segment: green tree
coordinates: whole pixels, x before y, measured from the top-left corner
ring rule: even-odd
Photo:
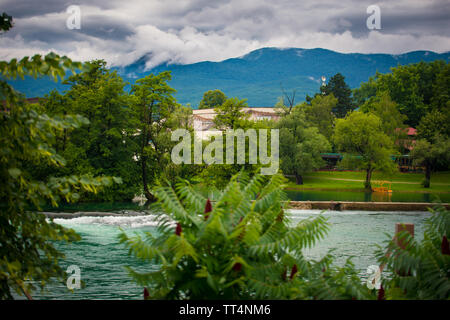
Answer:
[[[6,13],[4,11],[1,16],[0,14],[0,31],[4,31],[3,32],[7,31],[12,28],[13,24],[13,18]]]
[[[404,123],[407,119],[406,115],[401,114],[395,102],[391,100],[388,92],[382,92],[369,99],[362,105],[360,110],[364,112],[370,112],[380,118],[382,126],[384,133],[391,137],[395,141],[404,136],[403,130],[398,129],[404,129],[405,127]]]
[[[216,113],[216,117],[214,118],[214,122],[217,128],[222,129],[236,129],[241,127],[243,121],[247,119],[248,116],[243,109],[247,107],[246,99],[240,100],[237,98],[228,98],[222,105],[218,106],[214,109]]]
[[[74,174],[83,174],[117,176],[122,178],[123,184],[114,186],[105,190],[97,195],[83,194],[83,198],[87,199],[114,200],[131,200],[139,191],[139,166],[133,159],[136,147],[131,120],[131,111],[128,94],[123,90],[126,84],[116,71],[109,71],[104,60],[97,60],[86,63],[88,70],[69,77],[63,82],[72,86],[62,96],[57,93],[50,94],[44,104],[46,112],[53,115],[62,115],[70,113],[80,114],[89,120],[89,124],[74,130],[65,130],[59,138],[56,146],[67,161],[67,166],[61,170],[61,175]]]
[[[176,91],[166,83],[172,79],[169,70],[156,75],[151,74],[141,79],[137,80],[135,85],[132,86],[132,100],[131,104],[135,121],[134,127],[138,129],[136,136],[139,141],[139,147],[136,154],[141,167],[141,177],[145,196],[150,202],[156,199],[148,187],[155,183],[162,168],[170,162],[170,151],[172,144],[170,140],[170,133],[167,129],[170,122],[168,120],[176,109],[176,101],[172,95]]]
[[[448,112],[443,113],[436,109],[423,116],[417,128],[417,137],[419,138],[414,145],[411,155],[415,164],[421,166],[425,166],[425,178],[422,184],[426,188],[430,188],[431,173],[441,168],[448,169],[450,162],[450,113]]]
[[[368,83],[362,84],[360,88],[353,91],[356,98],[361,102],[382,92],[388,92],[390,97],[398,106],[399,111],[403,114],[407,116],[407,124],[412,127],[416,127],[424,115],[435,109],[442,111],[449,104],[448,99],[450,93],[447,85],[449,81],[449,65],[444,61],[435,61],[431,62],[424,62],[391,68],[391,73],[383,74],[377,73],[375,77],[370,79]]]
[[[450,66],[447,62],[445,65],[439,64],[441,70],[437,75],[432,87],[433,95],[430,100],[432,105],[433,109],[444,110],[450,110]]]
[[[338,101],[332,93],[325,96],[321,95],[317,95],[311,100],[310,104],[304,103],[299,106],[305,114],[305,119],[310,125],[318,128],[319,132],[329,140],[330,140],[333,133],[333,129],[335,120],[335,117],[332,111],[337,105]]]
[[[370,77],[367,82],[365,82],[361,83],[360,87],[352,90],[355,106],[362,106],[369,98],[374,97],[377,93],[377,86],[376,82],[375,77]]]
[[[338,73],[331,77],[328,83],[320,88],[321,93],[327,95],[333,93],[334,97],[338,99],[337,105],[333,108],[333,112],[337,118],[344,118],[348,112],[354,110],[355,108],[352,98],[352,91],[345,81],[345,78],[342,74]]]
[[[425,229],[423,235],[423,242],[413,238],[407,231],[402,231],[395,235],[394,239],[388,239],[385,248],[379,247],[376,254],[380,265],[384,265],[386,270],[391,276],[382,278],[382,283],[385,299],[392,300],[448,300],[450,297],[450,248],[448,239],[450,238],[450,211],[446,210],[443,206],[437,206],[432,210],[430,215],[425,222]]]
[[[203,109],[214,108],[221,106],[226,100],[227,98],[225,94],[221,91],[217,89],[216,90],[212,90],[205,92],[202,99],[199,104],[199,109]]]
[[[333,266],[331,253],[318,261],[309,261],[303,254],[302,250],[313,245],[326,234],[328,225],[323,215],[312,219],[304,219],[294,225],[290,224],[289,213],[285,211],[284,177],[278,174],[270,177],[257,175],[250,179],[246,174],[241,173],[233,177],[225,189],[217,194],[213,202],[204,194],[185,181],[179,183],[174,187],[160,187],[155,191],[158,201],[154,211],[159,213],[157,233],[131,237],[124,233],[120,234],[120,241],[129,249],[132,255],[157,267],[154,271],[144,272],[128,268],[129,273],[137,284],[148,288],[148,299],[352,299],[370,299],[374,296],[361,282],[349,261],[343,268]]]
[[[250,138],[245,136],[245,148],[244,152],[245,156],[245,163],[243,164],[238,163],[228,164],[226,162],[226,158],[227,152],[232,152],[227,147],[228,132],[223,132],[222,138],[223,142],[223,147],[222,151],[223,155],[223,164],[206,164],[202,165],[201,172],[196,178],[197,181],[201,181],[202,184],[215,187],[221,189],[225,187],[233,176],[243,170],[243,171],[252,176],[260,171],[262,166],[258,153],[256,156],[257,163],[253,164],[249,163],[250,145]],[[275,125],[275,121],[266,119],[260,120],[241,119],[239,122],[239,129],[243,129],[245,133],[253,129],[256,131],[256,144],[259,148],[259,139],[260,129],[266,129],[267,131],[268,147],[270,147],[271,135],[270,129],[273,129]],[[241,150],[238,150],[238,142],[234,135],[230,133],[235,141],[233,152],[233,159],[238,159],[238,152],[240,155]],[[209,143],[208,139],[207,141],[203,141],[203,151]]]
[[[35,287],[37,281],[42,289],[51,277],[62,279],[66,276],[65,272],[59,265],[59,260],[65,256],[55,249],[51,240],[71,242],[80,239],[74,231],[63,227],[51,221],[47,221],[44,215],[39,214],[42,204],[50,202],[53,206],[57,206],[59,200],[74,201],[78,199],[81,189],[96,193],[103,186],[112,184],[113,178],[102,177],[94,178],[88,176],[50,177],[40,180],[33,178],[33,173],[26,169],[31,165],[49,163],[56,167],[64,165],[65,161],[52,147],[54,143],[54,132],[76,127],[88,122],[84,117],[68,115],[53,118],[35,110],[35,105],[26,104],[23,98],[5,81],[16,77],[33,76],[50,76],[54,78],[63,77],[69,68],[73,71],[82,65],[67,58],[51,53],[43,57],[37,54],[31,58],[25,57],[18,62],[15,58],[9,62],[0,61],[0,95],[4,102],[0,115],[0,197],[0,299],[13,299],[12,292],[27,295],[30,299],[30,293]]]
[[[450,161],[450,138],[439,135],[434,138],[432,143],[424,139],[417,140],[411,153],[411,157],[412,157],[415,165],[421,165],[425,166],[425,179],[422,184],[426,188],[430,188],[431,173],[437,168],[441,166],[448,168]]]
[[[330,145],[328,141],[319,131],[316,127],[309,127],[301,108],[295,107],[290,114],[280,119],[277,125],[280,131],[279,135],[280,143],[280,167],[284,174],[288,174],[295,175],[297,184],[303,184],[303,175],[307,172],[320,168],[324,163],[321,157],[321,153],[329,151]]]
[[[192,143],[191,147],[192,155],[194,149],[193,145],[195,134],[192,125],[192,108],[185,106],[175,104],[173,110],[162,124],[165,126],[158,132],[158,141],[159,149],[165,153],[161,157],[163,160],[162,165],[157,166],[155,185],[167,182],[174,183],[181,179],[193,180],[195,176],[199,174],[203,168],[203,165],[182,164],[176,164],[171,161],[171,149],[179,142],[173,142],[171,139],[171,133],[177,129],[184,129],[189,131],[191,135],[191,139]]]
[[[354,111],[347,115],[346,119],[337,119],[333,139],[339,151],[347,153],[346,157],[357,163],[359,167],[366,171],[366,177],[364,185],[367,190],[371,190],[371,178],[374,170],[380,170],[388,173],[393,172],[396,168],[395,164],[391,157],[395,152],[393,148],[393,142],[390,137],[383,132],[383,127],[380,118],[373,114]]]
[[[434,142],[435,137],[441,135],[446,137],[450,137],[450,108],[448,108],[446,113],[444,113],[437,110],[433,110],[424,116],[417,127],[417,136],[421,139],[425,139],[430,142]]]

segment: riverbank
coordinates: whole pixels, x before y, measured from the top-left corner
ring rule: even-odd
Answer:
[[[291,181],[286,189],[296,191],[312,190],[323,191],[345,191],[364,192],[363,186],[365,177],[365,172],[361,171],[318,171],[308,173],[303,176],[303,185],[297,185],[291,177]],[[421,183],[424,178],[424,174],[418,173],[406,173],[396,172],[392,177],[387,177],[378,172],[374,172],[372,182],[376,180],[385,180],[390,181],[393,192],[423,193],[444,194],[450,194],[450,172],[437,172],[432,174],[431,179],[431,184],[430,188],[423,188]]]
[[[429,208],[433,208],[436,204],[432,203],[404,202],[362,202],[340,201],[289,201],[288,205],[288,209],[309,210],[355,211],[418,211],[428,211]],[[39,214],[44,214],[46,217],[54,219],[70,219],[82,217],[125,217],[142,216],[148,213],[144,211],[134,211],[106,212],[87,211],[85,212],[42,212]],[[450,210],[450,203],[441,204]]]
[[[365,211],[428,211],[429,208],[433,208],[436,204],[432,203],[404,202],[361,202],[339,201],[289,201],[289,208],[304,210],[316,209],[321,210],[327,210],[342,211],[346,210]],[[450,203],[443,203],[442,205],[448,209],[450,209]]]

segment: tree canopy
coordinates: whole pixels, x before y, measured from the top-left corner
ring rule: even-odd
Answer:
[[[285,116],[278,122],[276,127],[280,130],[279,136],[280,146],[280,167],[284,174],[293,175],[295,176],[297,184],[303,184],[303,180],[302,176],[307,172],[320,168],[324,163],[321,157],[321,153],[329,151],[331,147],[328,141],[319,131],[316,127],[310,125],[306,120],[303,111],[300,107],[295,107],[290,114]]]
[[[199,104],[199,109],[203,109],[214,108],[221,106],[227,99],[226,95],[221,91],[217,89],[216,90],[212,90],[205,92],[202,99]]]
[[[391,99],[388,92],[379,92],[377,95],[370,98],[360,107],[360,110],[364,112],[369,112],[375,115],[380,118],[382,124],[383,132],[393,139],[395,141],[404,135],[404,131],[405,125],[404,123],[407,119],[406,115],[401,114],[396,103]]]
[[[67,78],[64,83],[72,86],[62,95],[53,91],[43,103],[46,112],[53,115],[63,115],[69,113],[79,114],[88,119],[89,124],[74,130],[65,130],[57,135],[57,142],[55,146],[67,160],[67,164],[58,174],[83,174],[121,176],[123,184],[109,188],[95,197],[96,199],[121,201],[130,200],[139,192],[138,166],[133,158],[136,148],[136,144],[134,136],[135,130],[132,126],[132,114],[129,104],[129,97],[124,88],[126,84],[115,71],[109,71],[104,60],[95,60],[85,64],[89,71],[79,73]],[[86,200],[95,196],[88,194],[84,194],[82,198]],[[49,171],[43,171],[44,176]]]
[[[374,114],[355,111],[347,115],[346,119],[340,119],[336,120],[335,132],[333,138],[338,150],[345,153],[345,157],[352,159],[359,164],[357,165],[366,171],[366,179],[364,185],[366,189],[371,190],[371,180],[372,174],[375,169],[387,172],[391,172],[395,169],[395,165],[390,156],[396,153],[393,148],[393,142],[391,138],[383,132],[382,121]]]
[[[317,95],[311,100],[310,104],[306,103],[299,105],[299,108],[301,108],[305,115],[305,119],[310,125],[318,128],[319,132],[329,140],[330,140],[333,133],[334,124],[336,117],[332,111],[337,105],[338,101],[332,93],[325,96],[321,95]]]
[[[0,80],[0,93],[5,100],[3,109],[0,113],[0,177],[2,181],[0,185],[0,256],[0,298],[12,299],[12,292],[30,297],[31,290],[37,289],[33,283],[25,280],[34,280],[43,288],[51,277],[55,277],[61,280],[66,276],[65,272],[59,265],[59,259],[63,258],[64,254],[56,250],[50,240],[56,240],[69,242],[79,240],[79,236],[72,230],[63,227],[51,221],[47,221],[44,215],[38,214],[44,204],[49,203],[56,207],[62,198],[69,203],[78,200],[82,191],[97,192],[104,186],[109,186],[116,182],[121,182],[118,178],[69,175],[65,177],[48,176],[38,180],[30,167],[44,164],[58,168],[64,166],[67,161],[54,150],[55,133],[77,128],[88,123],[87,119],[79,115],[65,115],[52,117],[40,111],[38,106],[26,103],[23,98],[9,85],[4,80]],[[26,57],[20,61],[0,62],[1,75],[5,78],[13,78],[17,76],[49,74],[55,77],[64,75],[67,68],[75,69],[80,64],[74,63],[69,59],[52,53],[43,58],[37,55],[30,60]]]
[[[337,118],[344,118],[348,112],[354,110],[355,108],[352,97],[352,91],[345,81],[345,78],[342,74],[338,73],[331,77],[329,81],[325,86],[321,86],[320,90],[322,94],[328,95],[332,93],[338,101],[332,110],[336,117]]]
[[[242,123],[242,121],[248,118],[248,114],[242,109],[249,107],[245,99],[241,100],[236,97],[227,99],[222,105],[218,106],[214,109],[216,113],[216,117],[214,118],[214,122],[217,128],[221,128],[223,129],[227,128],[232,129],[236,129],[240,127]]]
[[[450,89],[450,66],[444,61],[435,61],[431,62],[423,62],[391,68],[391,72],[384,74],[378,73],[366,83],[362,84],[360,88],[354,90],[354,96],[357,97],[358,102],[362,103],[379,92],[388,92],[390,97],[398,106],[400,112],[408,117],[406,122],[409,126],[416,127],[419,123],[422,117],[434,109],[441,110],[445,109],[449,105]]]

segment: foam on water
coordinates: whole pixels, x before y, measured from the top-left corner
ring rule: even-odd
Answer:
[[[140,216],[114,216],[98,217],[88,216],[80,217],[69,219],[54,219],[54,222],[62,225],[68,227],[74,227],[80,225],[87,225],[110,226],[114,226],[130,228],[139,228],[143,227],[156,226],[158,222],[155,215],[142,215]]]

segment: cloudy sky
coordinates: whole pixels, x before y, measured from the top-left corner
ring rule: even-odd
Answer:
[[[274,47],[325,48],[341,52],[382,53],[402,53],[415,50],[429,50],[439,52],[450,51],[450,0],[399,0],[395,1],[335,0],[326,1],[314,0],[281,0],[277,1],[249,0],[82,0],[75,1],[56,0],[0,0],[0,12],[6,12],[14,17],[14,28],[0,36],[0,60],[53,51],[80,60],[103,58],[111,65],[126,65],[149,53],[148,68],[167,61],[171,63],[191,63],[205,60],[218,61],[239,56],[262,47]],[[378,5],[381,13],[381,30],[368,30],[366,22],[370,15],[366,12],[368,5]],[[76,4],[80,9],[81,29],[68,29],[67,22],[71,15],[66,8]]]

